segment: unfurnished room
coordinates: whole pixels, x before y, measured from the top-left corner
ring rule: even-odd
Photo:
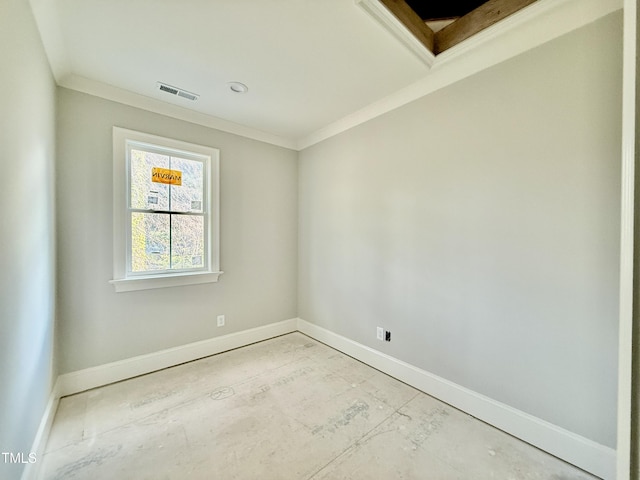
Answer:
[[[637,5],[635,0],[111,0],[0,0],[0,155],[2,222],[0,237],[0,480],[132,479],[415,480],[640,480],[638,429],[637,281],[636,166]]]

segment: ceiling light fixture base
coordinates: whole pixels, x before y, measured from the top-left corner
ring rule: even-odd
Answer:
[[[248,87],[244,84],[240,82],[234,81],[230,82],[228,82],[227,85],[232,92],[238,94],[244,94],[248,92]]]

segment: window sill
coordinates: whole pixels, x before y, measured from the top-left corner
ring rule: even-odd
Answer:
[[[206,272],[178,274],[163,276],[145,276],[122,279],[116,279],[108,281],[114,286],[116,292],[122,292],[170,287],[209,283],[217,282],[219,277],[223,272]]]

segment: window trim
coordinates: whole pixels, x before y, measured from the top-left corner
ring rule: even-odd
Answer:
[[[110,282],[117,292],[131,291],[216,282],[221,274],[219,263],[219,220],[220,216],[219,187],[219,150],[209,146],[198,145],[114,126],[113,131],[113,278]],[[207,156],[210,158],[207,170],[206,201],[208,205],[208,227],[207,264],[204,268],[191,271],[164,272],[155,274],[127,274],[128,259],[131,255],[129,234],[130,228],[127,224],[129,209],[128,191],[129,187],[129,163],[127,159],[127,148],[128,142],[157,146],[181,152]]]

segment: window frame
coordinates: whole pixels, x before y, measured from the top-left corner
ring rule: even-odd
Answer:
[[[110,282],[117,292],[140,290],[216,282],[222,272],[219,266],[219,163],[220,151],[216,148],[193,144],[177,140],[113,126],[113,278]],[[162,151],[191,159],[195,157],[209,157],[204,163],[205,171],[203,199],[205,234],[205,266],[196,269],[164,270],[156,272],[131,272],[132,255],[131,246],[130,170],[129,148],[136,145],[142,148],[148,147],[150,151]]]

